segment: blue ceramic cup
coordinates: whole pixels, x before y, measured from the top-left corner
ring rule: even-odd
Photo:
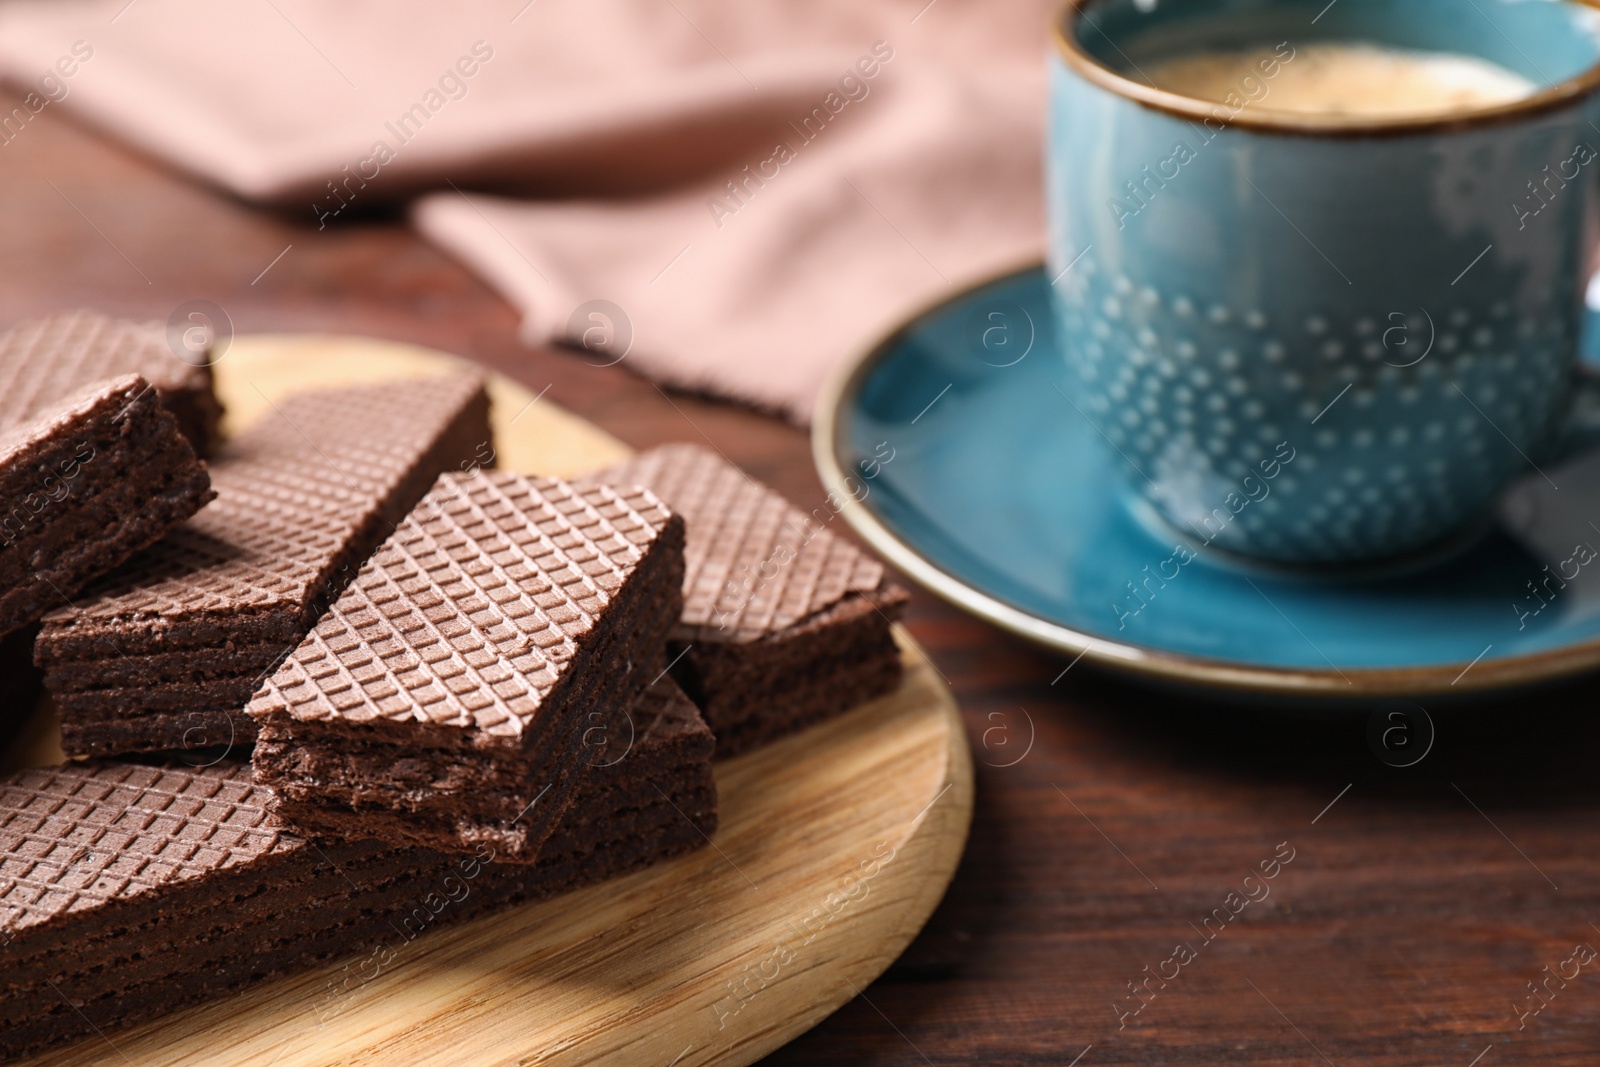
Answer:
[[[1600,8],[1571,0],[1073,0],[1059,18],[1051,73],[1047,188],[1053,289],[1071,402],[1120,456],[1134,490],[1176,529],[1209,545],[1285,563],[1344,563],[1417,553],[1474,526],[1510,481],[1595,438],[1591,384],[1578,365],[1584,282],[1597,237],[1600,166]],[[1542,87],[1518,102],[1419,120],[1273,111],[1271,82],[1308,44],[1362,42],[1488,59]],[[1207,103],[1151,87],[1139,68],[1176,55],[1261,48],[1270,54],[1224,103]]]

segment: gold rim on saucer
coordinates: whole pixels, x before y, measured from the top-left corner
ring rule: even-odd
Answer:
[[[822,388],[815,405],[811,435],[813,458],[824,488],[841,502],[841,515],[868,545],[914,582],[951,603],[1007,631],[1062,654],[1116,670],[1156,679],[1215,689],[1303,697],[1354,698],[1481,692],[1555,680],[1600,667],[1600,638],[1541,653],[1491,660],[1401,668],[1308,669],[1275,667],[1185,655],[1083,633],[1018,608],[937,567],[880,521],[847,487],[848,470],[841,458],[844,451],[842,411],[858,394],[868,375],[908,329],[937,309],[1004,278],[1043,267],[1036,263],[1003,271],[929,303],[836,369]]]

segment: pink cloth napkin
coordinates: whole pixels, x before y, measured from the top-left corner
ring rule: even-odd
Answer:
[[[452,3],[288,0],[23,0],[0,6],[0,77],[27,94],[22,109],[0,119],[0,148],[49,108],[74,115],[245,198],[297,207],[320,229],[373,202],[416,199],[411,215],[422,233],[479,272],[521,311],[528,341],[589,341],[591,362],[621,361],[665,383],[741,399],[804,421],[829,370],[933,299],[1042,254],[1043,232],[1039,171],[1047,27],[1055,0],[813,0],[797,5],[765,0],[470,0]]]

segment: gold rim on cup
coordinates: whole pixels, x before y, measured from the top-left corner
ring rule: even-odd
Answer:
[[[1090,55],[1078,42],[1077,26],[1088,20],[1088,9],[1104,0],[1066,0],[1052,23],[1051,32],[1058,53],[1071,70],[1087,81],[1157,111],[1190,121],[1225,120],[1229,127],[1289,135],[1340,137],[1400,136],[1451,131],[1495,125],[1570,106],[1600,89],[1600,61],[1580,74],[1527,97],[1501,105],[1468,109],[1453,114],[1412,116],[1322,115],[1258,107],[1233,112],[1220,103],[1205,101],[1160,89],[1120,74]],[[1600,13],[1600,0],[1565,0],[1565,2]]]

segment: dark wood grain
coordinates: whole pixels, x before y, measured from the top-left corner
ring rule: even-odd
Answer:
[[[1406,770],[1382,765],[1366,744],[1366,714],[1316,720],[1270,703],[1247,709],[1142,688],[1041,653],[917,592],[908,621],[962,701],[979,766],[977,811],[968,853],[944,904],[905,956],[859,998],[769,1061],[776,1064],[1072,1064],[1325,1064],[1421,1065],[1596,1064],[1600,1051],[1600,960],[1565,983],[1548,978],[1547,1007],[1519,1021],[1518,1012],[1540,1004],[1528,990],[1584,943],[1600,945],[1600,790],[1595,769],[1600,737],[1589,681],[1467,708],[1432,708],[1439,736],[1427,759]],[[0,151],[0,322],[79,305],[162,319],[182,301],[208,298],[227,310],[238,332],[332,330],[401,339],[461,353],[509,374],[635,445],[706,439],[808,510],[823,499],[801,430],[731,406],[663,392],[621,367],[591,368],[578,355],[524,348],[513,312],[471,275],[417,239],[397,217],[342,221],[324,231],[242,205],[102,141],[49,111]],[[1278,849],[1295,857],[1208,942],[1197,928]],[[1167,964],[1179,942],[1196,953],[1165,986],[1151,978],[1143,1011],[1127,987]]]

